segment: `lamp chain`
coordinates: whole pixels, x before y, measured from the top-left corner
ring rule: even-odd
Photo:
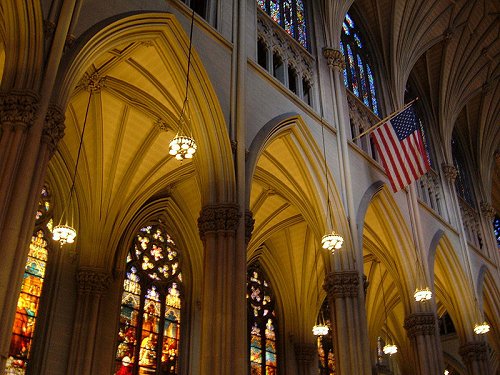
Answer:
[[[189,45],[188,54],[187,72],[186,77],[186,81],[185,96],[181,112],[179,124],[180,128],[181,134],[183,130],[183,123],[185,120],[185,113],[187,109],[189,83],[189,80],[191,67],[192,45],[193,30],[194,24],[195,12],[193,9],[192,13],[190,29]]]
[[[385,317],[385,321],[387,326],[387,336],[389,339],[389,333],[388,318],[386,305],[385,292],[384,286],[381,269],[381,263],[379,260],[378,265],[379,269],[379,273],[381,280],[382,289],[384,306]]]

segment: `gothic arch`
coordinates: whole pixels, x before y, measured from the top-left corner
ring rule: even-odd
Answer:
[[[157,48],[163,64],[168,67],[168,77],[159,76],[158,80],[165,80],[168,87],[158,84],[157,90],[161,90],[162,99],[167,93],[175,97],[175,104],[171,100],[163,101],[164,108],[156,108],[158,114],[170,114],[172,118],[163,118],[167,123],[167,127],[172,127],[172,119],[178,119],[184,94],[189,38],[174,15],[169,13],[139,13],[137,14],[126,14],[121,18],[116,17],[103,21],[99,26],[86,31],[76,43],[76,47],[72,54],[68,56],[59,75],[60,86],[53,91],[58,93],[57,101],[64,109],[71,98],[71,94],[82,78],[82,72],[89,72],[93,64],[110,50],[123,47],[125,43],[138,44],[146,48],[150,47]],[[231,147],[223,114],[216,95],[194,44],[192,54],[190,84],[190,106],[193,117],[192,124],[193,135],[198,143],[198,152],[200,156],[195,161],[197,173],[199,174],[200,186],[204,204],[223,202],[231,202],[235,197]],[[144,93],[149,91],[143,87],[138,87]]]
[[[433,277],[433,285],[438,311],[444,307],[448,312],[452,318],[455,327],[459,336],[464,341],[471,340],[473,333],[473,324],[475,323],[477,308],[471,283],[467,274],[464,270],[462,263],[456,255],[456,251],[448,237],[437,233],[440,238],[434,251],[431,247],[430,259],[434,259],[434,263],[429,263],[430,272]]]
[[[325,250],[319,249],[322,235],[328,229],[326,185],[323,154],[300,115],[287,113],[270,120],[257,134],[250,145],[247,161],[248,207],[253,213],[255,221],[254,230],[248,248],[247,258],[252,259],[257,255],[267,264],[271,265],[276,279],[275,286],[283,296],[288,296],[283,302],[283,313],[289,330],[299,339],[310,339],[310,330],[316,319],[324,294],[321,288],[323,277],[334,266],[331,257]],[[329,171],[327,172],[334,229],[348,238],[348,227],[338,192]],[[328,143],[332,139],[324,139]]]
[[[3,20],[0,30],[0,36],[2,48],[0,48],[0,86],[2,91],[7,91],[13,89],[26,89],[37,90],[39,85],[42,72],[43,46],[44,31],[43,28],[43,16],[40,2],[33,0],[28,1],[6,0],[1,2],[0,11],[0,20]]]
[[[57,103],[66,110],[66,135],[59,145],[59,151],[51,162],[51,168],[58,170],[54,175],[67,176],[72,174],[88,101],[90,100],[88,120],[76,184],[76,193],[73,211],[79,213],[80,226],[87,241],[79,242],[81,259],[84,263],[111,266],[113,255],[108,252],[97,253],[93,248],[116,249],[121,234],[136,212],[153,196],[163,191],[171,191],[190,222],[195,223],[202,206],[209,204],[234,201],[234,171],[232,153],[225,122],[218,100],[200,59],[193,47],[189,93],[190,125],[183,131],[189,134],[191,129],[199,148],[193,160],[181,163],[168,155],[168,144],[178,131],[178,121],[184,97],[189,39],[177,20],[171,13],[141,13],[106,21],[99,31],[89,30],[77,42],[77,47],[67,59],[60,73]],[[60,185],[69,187],[69,182],[60,181]],[[89,89],[93,95],[89,100]]]

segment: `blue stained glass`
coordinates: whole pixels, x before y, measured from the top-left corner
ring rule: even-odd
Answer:
[[[346,23],[344,21],[342,27],[343,27],[343,31],[348,35],[350,35],[350,32],[348,27]]]
[[[345,19],[347,22],[349,26],[349,27],[354,28],[354,26],[355,28],[354,23],[348,13],[346,13],[346,15]]]
[[[350,45],[347,45],[348,58],[349,66],[351,72],[352,80],[352,89],[355,95],[359,97],[358,81],[354,59],[354,58]]]
[[[296,3],[297,28],[298,34],[298,40],[303,46],[307,48],[307,34],[305,18],[303,1],[301,0],[297,0]]]
[[[374,78],[370,67],[368,64],[366,66],[371,96],[372,104],[372,109],[377,115],[379,114],[378,109],[378,105],[376,91],[374,82]]]
[[[500,249],[500,217],[496,216],[493,222],[494,231],[495,237],[497,241],[498,248]]]
[[[265,11],[266,10],[265,7],[265,1],[263,0],[257,0],[257,2],[261,9]]]
[[[273,20],[279,24],[281,24],[280,9],[280,7],[279,0],[272,0],[269,2],[269,6],[270,8],[268,13],[273,19]]]
[[[355,40],[358,47],[361,48],[362,48],[362,44],[360,39],[358,35],[355,33],[354,32],[353,36]]]
[[[285,0],[282,5],[283,5],[284,24],[284,28],[286,32],[290,34],[293,37],[295,33],[294,32],[293,11],[292,7],[291,0]]]
[[[360,74],[361,86],[362,95],[362,99],[365,105],[369,107],[371,103],[369,102],[368,89],[367,81],[366,81],[363,63],[359,55],[357,55],[357,61],[359,69]]]

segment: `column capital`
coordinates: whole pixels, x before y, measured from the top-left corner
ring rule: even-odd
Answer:
[[[43,141],[48,144],[50,154],[53,155],[59,142],[64,136],[65,124],[65,117],[64,113],[61,108],[55,105],[50,105],[46,114],[45,119],[44,127],[43,131],[42,136]]]
[[[0,93],[0,123],[2,127],[20,127],[25,130],[29,128],[32,124],[39,106],[39,98],[34,92],[28,91],[18,91],[14,90],[12,91]]]
[[[458,171],[454,165],[444,163],[441,165],[445,178],[451,183],[449,184],[453,184],[455,181],[458,175]]]
[[[357,271],[342,271],[338,272],[332,272],[327,275],[323,287],[326,292],[328,296],[334,298],[332,299],[351,297],[353,298],[358,296],[358,288],[360,280],[359,275]]]
[[[436,335],[436,318],[434,313],[423,312],[419,312],[408,315],[405,319],[404,323],[404,327],[407,331],[407,335],[410,339],[417,336],[428,335]]]
[[[315,344],[313,343],[294,343],[294,347],[295,357],[297,361],[297,362],[301,363],[308,364],[312,363],[315,358],[317,354],[317,348]]]
[[[459,347],[459,353],[465,363],[470,363],[476,361],[483,361],[487,360],[487,344],[484,342],[475,341],[477,342],[468,342],[464,344]]]
[[[251,238],[254,227],[255,221],[252,211],[246,209],[245,214],[245,242],[248,246],[248,244]]]
[[[323,56],[327,59],[327,64],[332,70],[335,66],[341,70],[345,69],[345,62],[344,57],[341,51],[337,49],[329,47],[324,47],[322,51],[323,52]]]
[[[484,215],[486,219],[492,221],[495,216],[495,210],[491,204],[492,203],[490,203],[486,201],[481,201],[480,205],[482,214]]]
[[[108,289],[111,278],[109,274],[101,271],[90,269],[79,269],[76,276],[78,289],[79,293],[87,293],[99,295],[104,294]]]
[[[237,204],[217,204],[215,205],[209,205],[202,208],[198,221],[198,226],[201,239],[204,240],[207,233],[223,231],[228,232],[235,232],[238,226],[240,217],[239,208]]]

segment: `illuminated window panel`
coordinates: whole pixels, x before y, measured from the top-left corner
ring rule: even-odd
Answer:
[[[363,41],[362,34],[355,24],[351,16],[347,13],[342,26],[341,42],[340,47],[345,59],[346,67],[344,71],[344,83],[345,87],[352,91],[360,100],[376,114],[379,115],[379,103],[378,103],[376,86],[372,70],[369,63],[370,59],[365,43]]]
[[[124,278],[117,349],[116,354],[116,374],[146,375],[179,374],[179,351],[182,296],[181,290],[182,284],[182,279],[178,249],[162,224],[158,223],[142,227],[135,236],[126,261],[126,274]]]
[[[18,299],[8,356],[6,363],[5,374],[25,375],[32,352],[32,343],[38,317],[40,300],[44,283],[49,252],[47,238],[50,238],[50,234],[52,219],[52,206],[48,187],[45,185],[42,189],[38,202],[38,206],[35,216],[36,222],[35,227],[37,228],[31,239],[21,286],[21,291]]]
[[[247,279],[247,298],[250,351],[249,366],[251,375],[257,374],[268,375],[276,375],[278,366],[277,361],[278,357],[277,353],[276,316],[274,308],[275,303],[270,285],[265,276],[258,265],[254,265],[249,268]]]
[[[302,0],[257,0],[258,6],[265,12],[291,36],[299,42],[303,47],[308,48],[308,38],[304,4]]]

